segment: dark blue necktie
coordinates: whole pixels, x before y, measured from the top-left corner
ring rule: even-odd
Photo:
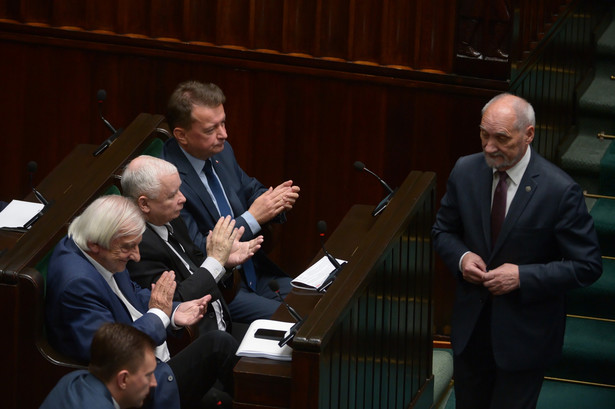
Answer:
[[[213,172],[211,159],[207,159],[205,163],[203,170],[205,174],[211,191],[217,204],[220,215],[223,216],[232,215],[231,209],[225,195],[222,187],[218,179]],[[248,259],[242,266],[247,284],[254,292],[256,289],[256,275],[254,266],[252,260]]]

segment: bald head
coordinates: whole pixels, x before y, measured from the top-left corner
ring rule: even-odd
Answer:
[[[522,98],[509,94],[500,94],[488,102],[483,109],[480,130],[481,143],[487,164],[492,168],[503,171],[509,169],[518,163],[525,154],[534,137],[535,116],[532,106]]]

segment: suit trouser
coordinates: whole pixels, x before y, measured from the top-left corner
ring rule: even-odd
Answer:
[[[220,381],[226,393],[233,394],[233,369],[239,358],[235,354],[239,343],[227,332],[215,330],[201,335],[180,352],[169,360],[168,364],[172,369],[177,381],[182,408],[198,407],[201,399],[214,384],[216,380]]]
[[[273,278],[278,282],[280,295],[284,297],[291,291],[292,287],[290,283],[292,279],[287,276],[276,276],[271,272],[257,272],[257,282],[256,291],[250,290],[243,279],[241,282],[240,287],[233,301],[229,304],[229,308],[231,315],[233,321],[245,323],[250,323],[257,319],[269,319],[281,304],[277,295],[269,288],[269,283]]]
[[[491,337],[491,304],[489,301],[483,308],[472,335],[464,351],[459,355],[454,357],[454,380],[456,409],[526,409],[535,408],[543,381],[544,373],[544,368],[519,371],[507,371],[497,366],[493,353]]]

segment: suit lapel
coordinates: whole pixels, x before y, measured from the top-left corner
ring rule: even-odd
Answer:
[[[169,143],[169,159],[174,163],[177,168],[182,180],[181,190],[187,198],[198,198],[209,214],[214,223],[219,219],[219,213],[210,196],[198,175],[179,147],[177,141],[173,139]]]
[[[480,186],[481,186],[479,199],[483,236],[485,244],[485,248],[491,248],[491,199],[493,175],[492,169],[487,166],[483,159],[483,169],[480,174]]]
[[[147,228],[147,234],[151,236],[153,241],[154,239],[156,244],[155,246],[161,251],[168,255],[171,259],[175,261],[173,270],[183,279],[187,278],[192,274],[186,269],[184,264],[162,238],[153,230],[149,224],[146,224]]]
[[[535,165],[536,152],[532,152],[531,158],[527,168],[524,173],[508,211],[500,233],[496,242],[492,254],[499,250],[500,248],[506,240],[512,229],[516,224],[518,219],[526,208],[538,186],[535,177],[539,175],[538,170]]]

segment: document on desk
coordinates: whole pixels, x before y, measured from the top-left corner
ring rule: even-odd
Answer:
[[[40,203],[30,202],[18,200],[12,200],[0,213],[0,228],[21,228],[34,217],[43,209],[44,205]]]
[[[280,330],[287,334],[293,323],[272,320],[260,319],[252,322],[245,335],[236,353],[237,356],[254,357],[265,358],[277,360],[288,361],[292,361],[292,348],[287,345],[280,347],[278,345],[279,340],[275,339],[259,338],[255,336],[257,330],[261,329],[276,330]]]
[[[303,289],[316,290],[326,280],[330,273],[334,271],[335,267],[327,257],[324,256],[294,279],[291,282],[292,286]],[[340,259],[336,259],[341,265],[347,261]]]

